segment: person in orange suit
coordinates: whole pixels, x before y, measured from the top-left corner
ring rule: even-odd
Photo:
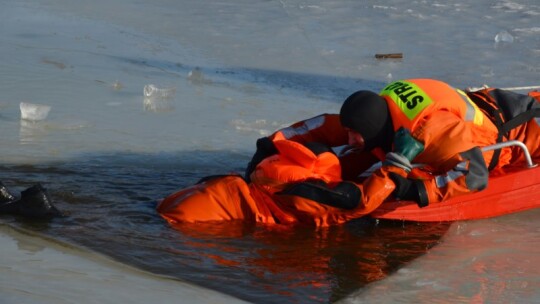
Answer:
[[[391,83],[378,94],[368,91],[359,91],[346,98],[339,114],[325,114],[294,124],[258,141],[258,149],[247,168],[245,178],[249,180],[254,169],[260,160],[272,154],[271,143],[276,136],[301,143],[316,142],[333,147],[348,145],[354,148],[340,158],[343,172],[343,180],[349,180],[349,186],[343,195],[349,198],[347,206],[356,205],[350,213],[354,217],[370,213],[392,194],[396,199],[416,201],[421,208],[456,196],[483,190],[487,185],[489,171],[523,160],[524,156],[521,150],[511,147],[483,153],[480,148],[505,140],[520,140],[527,146],[533,158],[540,157],[540,134],[539,119],[540,113],[539,92],[534,92],[524,95],[498,89],[487,88],[473,92],[464,92],[441,81],[429,79],[410,79]],[[321,201],[336,189],[320,182],[305,181],[293,185],[287,190],[287,194]],[[357,175],[380,159],[383,165],[368,178],[360,183],[353,183]],[[412,162],[424,164],[428,175],[418,174],[418,170],[413,170]]]
[[[464,92],[440,81],[429,79],[411,79],[391,83],[378,94],[368,91],[355,92],[344,101],[339,114],[325,114],[293,124],[257,141],[257,149],[246,170],[245,177],[231,176],[209,179],[180,191],[161,202],[157,209],[167,220],[187,222],[236,219],[271,224],[292,224],[301,223],[323,226],[338,224],[369,214],[390,197],[417,202],[420,208],[456,196],[479,191],[487,186],[489,171],[523,160],[523,152],[510,147],[483,153],[480,148],[505,140],[515,139],[522,141],[528,148],[534,158],[540,157],[539,94],[535,92],[525,95],[497,89],[484,89],[473,92]],[[380,160],[382,165],[366,178],[359,178],[360,174]],[[338,156],[333,153],[336,147],[344,148]],[[413,168],[413,163],[425,164],[422,169]],[[315,145],[326,149],[313,149]]]

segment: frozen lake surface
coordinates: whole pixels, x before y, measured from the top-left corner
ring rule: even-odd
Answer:
[[[68,303],[141,303],[160,302],[173,303],[181,299],[187,303],[242,303],[238,299],[162,276],[158,276],[120,264],[104,256],[75,247],[62,245],[41,235],[18,231],[2,225],[0,229],[0,242],[2,246],[2,277],[0,290],[2,294],[2,303],[49,303],[53,304]]]
[[[2,223],[37,231],[62,241],[83,246],[155,274],[164,274],[253,302],[302,301],[321,302],[376,300],[380,302],[446,300],[470,302],[481,298],[489,302],[539,302],[540,275],[537,244],[540,238],[540,226],[537,211],[484,221],[430,225],[375,224],[365,221],[323,231],[308,229],[274,231],[257,227],[169,227],[154,211],[156,200],[209,174],[242,172],[254,151],[256,139],[296,121],[327,112],[337,112],[344,98],[357,89],[379,90],[389,81],[407,78],[427,77],[441,79],[463,89],[470,86],[516,87],[540,84],[540,4],[537,0],[493,1],[254,1],[134,0],[81,2],[64,0],[5,0],[0,11],[0,150],[0,180],[18,192],[39,180],[46,185],[59,208],[71,215],[48,223],[33,223],[6,216],[0,217]],[[34,122],[21,119],[20,102],[40,104],[52,107],[45,120]],[[144,97],[144,86],[152,84],[159,88],[171,88],[174,92],[166,98]],[[375,60],[376,53],[403,53],[403,59]],[[1,261],[2,277],[10,260]],[[2,291],[16,299],[15,289]]]

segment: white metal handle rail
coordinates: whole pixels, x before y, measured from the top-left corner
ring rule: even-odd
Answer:
[[[525,144],[520,141],[516,140],[509,140],[509,141],[498,143],[488,146],[481,148],[482,152],[490,151],[511,146],[516,146],[520,147],[523,151],[527,164],[528,169],[529,168],[533,168],[537,166],[537,164],[533,163],[532,159],[528,150],[528,149]]]
[[[482,153],[483,152],[495,150],[501,148],[505,148],[511,146],[516,146],[520,147],[523,151],[526,161],[526,168],[533,168],[538,166],[538,164],[533,163],[532,158],[525,144],[520,141],[516,140],[509,140],[509,141],[498,143],[481,148]],[[363,177],[368,177],[375,170],[382,166],[382,162],[378,162],[358,176]],[[418,163],[412,164],[413,168],[417,168],[424,167],[426,164]]]

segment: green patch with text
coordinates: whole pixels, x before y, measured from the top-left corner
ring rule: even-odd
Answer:
[[[394,102],[411,121],[424,109],[433,102],[425,92],[424,92],[416,85],[412,83],[404,81],[398,81],[390,84],[382,90],[380,95],[390,97]]]

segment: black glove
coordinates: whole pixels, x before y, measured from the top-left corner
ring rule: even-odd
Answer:
[[[398,174],[391,172],[390,171],[389,175],[396,187],[393,193],[393,195],[396,199],[401,200],[413,201],[417,203],[420,208],[428,206],[428,199],[426,190],[424,184],[419,180],[413,180],[405,178]]]
[[[296,195],[302,197],[327,205],[348,210],[356,208],[360,202],[362,195],[360,190],[354,183],[348,182],[341,182],[333,188],[330,188],[324,181],[319,180],[315,181],[309,181],[297,183],[276,194]]]
[[[264,137],[257,140],[256,145],[257,149],[251,160],[248,164],[244,176],[246,182],[250,183],[250,177],[251,173],[255,170],[256,166],[263,160],[268,157],[278,153],[278,151],[275,146],[271,139],[267,137]]]

